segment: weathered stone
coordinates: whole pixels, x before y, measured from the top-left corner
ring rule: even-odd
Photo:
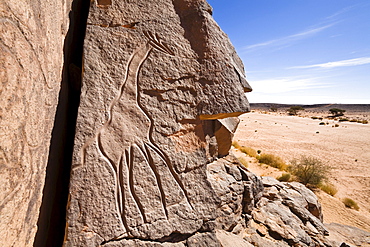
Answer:
[[[220,157],[228,155],[232,144],[232,140],[235,132],[240,120],[236,117],[228,117],[230,118],[218,119],[215,123],[215,136],[217,140],[218,146],[218,154]]]
[[[220,188],[229,188],[230,192],[226,192],[220,197],[220,190],[208,182],[206,164],[219,156],[226,155],[231,144],[231,138],[225,139],[215,135],[217,128],[216,119],[237,116],[250,110],[244,92],[251,90],[244,78],[243,66],[228,38],[219,28],[212,18],[211,9],[205,1],[168,0],[135,2],[117,1],[106,2],[92,1],[90,9],[84,47],[84,62],[81,99],[77,122],[70,192],[71,199],[68,211],[68,225],[66,246],[74,246],[87,237],[85,232],[89,232],[90,241],[110,242],[118,238],[131,238],[157,240],[175,233],[184,234],[193,234],[208,223],[215,222],[216,227],[229,228],[236,224],[233,220],[241,216],[243,184],[223,170],[220,179],[226,179],[224,184],[220,183]],[[229,132],[235,130],[235,120],[224,121],[221,127]],[[218,206],[224,215],[218,218]]]
[[[198,233],[188,239],[187,242],[187,246],[190,247],[220,247],[222,246],[218,240],[217,241],[217,237],[215,233]]]
[[[249,238],[251,239],[250,242],[251,244],[252,242],[253,246],[260,247],[286,247],[291,246],[286,243],[287,242],[281,241],[279,241],[271,239],[261,237],[259,234],[254,234]]]
[[[326,224],[325,226],[330,232],[330,236],[329,234],[328,239],[332,241],[334,246],[370,246],[370,232],[367,232],[355,227],[343,225],[335,223],[330,223],[332,224]]]
[[[242,219],[241,217],[242,211],[242,204],[244,189],[244,185],[242,180],[236,180],[234,176],[230,175],[227,171],[226,166],[229,167],[229,170],[234,170],[230,167],[238,166],[229,163],[225,160],[219,160],[207,165],[208,174],[208,180],[217,196],[220,200],[219,205],[214,209],[216,213],[216,218],[214,226],[215,229],[222,229],[231,231]]]
[[[281,183],[278,180],[272,177],[271,177],[265,176],[267,177],[261,177],[261,180],[263,184],[263,186],[267,187],[276,186],[277,186]]]
[[[232,233],[220,230],[217,230],[216,233],[216,237],[219,242],[220,242],[221,246],[240,247],[252,247],[254,246],[243,239],[243,238]]]
[[[263,177],[262,182],[265,187],[263,192],[263,196],[259,201],[251,213],[253,218],[258,224],[252,222],[250,226],[260,231],[260,234],[266,237],[271,237],[279,241],[283,240],[290,245],[307,246],[332,246],[329,240],[324,236],[328,235],[328,231],[320,220],[322,216],[321,208],[316,197],[311,191],[301,184],[297,183],[281,183],[272,178]],[[263,230],[263,226],[268,227],[268,234]],[[254,240],[262,243],[259,238],[254,237]],[[313,211],[311,213],[309,209]]]
[[[262,183],[260,179],[254,174],[248,171],[242,165],[238,167],[241,172],[244,183],[243,205],[243,213],[250,214],[254,208],[256,204],[260,199],[262,195],[264,188]]]
[[[113,242],[107,243],[103,245],[106,247],[117,247],[126,246],[145,247],[184,247],[186,246],[185,243],[179,242],[181,243],[175,243],[169,242],[171,243],[161,242],[146,241],[134,240],[128,240],[124,239],[124,240]],[[80,245],[83,246],[95,246],[93,245]]]
[[[311,213],[311,214],[315,216],[321,221],[323,221],[323,217],[321,211],[321,206],[315,194],[310,190],[306,188],[303,184],[297,182],[293,182],[287,184],[289,187],[297,191],[306,202],[307,202],[307,206],[304,207]]]
[[[70,8],[71,0],[60,1],[54,0],[26,0],[22,1],[14,0],[0,1],[0,80],[1,84],[0,97],[0,180],[1,187],[0,196],[0,246],[33,246],[34,238],[36,234],[47,163],[51,136],[62,77],[64,39],[68,30],[68,12]]]

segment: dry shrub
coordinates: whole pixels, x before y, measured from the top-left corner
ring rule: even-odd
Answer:
[[[296,178],[296,180],[306,185],[310,185],[317,186],[321,184],[326,181],[329,171],[329,167],[325,165],[322,161],[314,157],[308,156],[304,156],[302,155],[299,159],[295,159],[291,161],[290,171]]]
[[[247,155],[252,157],[256,157],[257,155],[257,151],[252,148],[243,146],[240,146],[240,144],[238,142],[234,141],[233,140],[232,144],[234,147]]]
[[[257,151],[252,148],[243,146],[239,148],[240,151],[248,155],[249,156],[253,157],[257,157]]]
[[[240,146],[238,142],[234,141],[233,140],[232,144],[236,149],[240,149],[241,146]]]
[[[359,209],[359,207],[357,203],[353,200],[349,198],[344,198],[343,201],[344,205],[349,208],[354,209],[358,211]]]
[[[280,157],[270,154],[262,154],[256,158],[261,162],[259,163],[263,163],[265,164],[279,169],[280,170],[287,170],[287,166],[288,167],[285,163]]]
[[[246,159],[242,157],[239,157],[238,159],[241,164],[245,167],[248,168],[248,163]]]
[[[321,190],[330,195],[333,196],[338,192],[337,188],[332,184],[330,183],[326,183],[324,184],[320,184],[319,187]]]
[[[279,177],[277,179],[278,181],[283,182],[289,182],[291,178],[291,174],[289,173],[284,173]]]

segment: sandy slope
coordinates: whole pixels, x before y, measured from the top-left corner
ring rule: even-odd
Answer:
[[[319,192],[319,197],[322,201],[325,223],[329,223],[333,222],[355,226],[370,232],[370,124],[364,124],[344,122],[340,123],[336,121],[324,119],[323,122],[330,124],[326,125],[319,125],[321,121],[308,118],[275,114],[263,114],[255,112],[246,114],[240,116],[241,122],[233,139],[241,145],[248,146],[266,153],[276,154],[288,162],[294,157],[298,157],[302,154],[316,157],[327,163],[332,168],[330,177],[330,181],[337,187],[338,192],[335,198]],[[345,208],[340,200],[346,196],[356,201],[360,207],[360,211]],[[280,173],[269,172],[267,169],[254,164],[251,160],[250,169],[261,175],[266,175],[275,176]],[[339,124],[339,127],[331,127],[335,124]]]

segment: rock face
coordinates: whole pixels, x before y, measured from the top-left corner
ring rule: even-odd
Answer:
[[[43,0],[28,0],[22,1],[0,1],[0,136],[0,182],[1,186],[0,197],[0,246],[32,246],[37,229],[37,225],[45,177],[46,166],[48,161],[49,147],[62,77],[63,59],[63,42],[68,30],[68,11],[70,7],[70,1]]]
[[[9,246],[179,246],[336,246],[326,238],[328,232],[322,222],[321,208],[314,194],[299,183],[281,183],[271,178],[259,178],[242,166],[234,156],[229,153],[232,137],[238,123],[237,116],[250,110],[244,93],[252,90],[245,79],[243,65],[227,37],[212,19],[212,10],[205,0],[93,0],[88,7],[89,1],[73,0],[69,29],[67,15],[71,1],[9,1],[0,3],[1,16],[0,47],[1,51],[0,146],[1,199],[0,203],[0,246]]]
[[[204,1],[187,1],[153,0],[136,2],[122,1],[95,1],[91,4],[84,46],[84,71],[80,106],[78,115],[71,182],[67,241],[65,246],[91,246],[127,239],[162,241],[169,237],[184,238],[211,224],[216,218],[216,209],[220,203],[220,199],[207,180],[206,165],[219,156],[216,132],[216,119],[237,116],[249,110],[249,105],[244,93],[251,90],[245,79],[243,65],[227,37],[219,28],[211,16],[212,8]],[[231,123],[223,130],[218,130],[231,133]],[[223,147],[222,155],[228,154]]]
[[[326,224],[327,229],[330,231],[330,235],[328,238],[333,241],[334,244],[335,242],[335,246],[341,246],[345,247],[350,246],[370,246],[370,232],[367,232],[355,227],[343,225],[335,223],[329,223],[331,224]]]
[[[228,152],[231,144],[232,134],[238,122],[234,117],[249,110],[249,104],[243,93],[252,90],[244,78],[243,66],[228,38],[219,28],[212,18],[212,8],[203,0],[174,0],[121,1],[95,0],[90,7],[84,46],[84,61],[81,98],[76,127],[65,246],[245,246],[270,244],[310,246],[324,246],[327,232],[321,221],[321,210],[315,196],[299,184],[280,184],[276,181],[263,181],[240,166]]]

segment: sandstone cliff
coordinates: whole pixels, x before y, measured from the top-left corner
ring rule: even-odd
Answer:
[[[0,182],[1,186],[0,201],[0,246],[32,246],[36,232],[44,185],[46,167],[48,162],[50,142],[58,100],[64,62],[63,53],[64,40],[68,31],[68,10],[70,6],[70,1],[47,0],[43,1],[0,1],[0,111]]]
[[[205,0],[155,0],[135,1],[125,0],[61,1],[14,1],[0,2],[1,18],[1,80],[0,125],[1,129],[0,152],[1,195],[0,242],[2,246],[258,246],[335,246],[341,243],[327,240],[328,232],[322,222],[321,208],[314,194],[299,183],[281,183],[271,178],[260,178],[243,168],[233,156],[228,153],[239,115],[249,111],[249,104],[244,94],[252,90],[245,79],[243,64],[229,40],[212,18],[212,9]]]

